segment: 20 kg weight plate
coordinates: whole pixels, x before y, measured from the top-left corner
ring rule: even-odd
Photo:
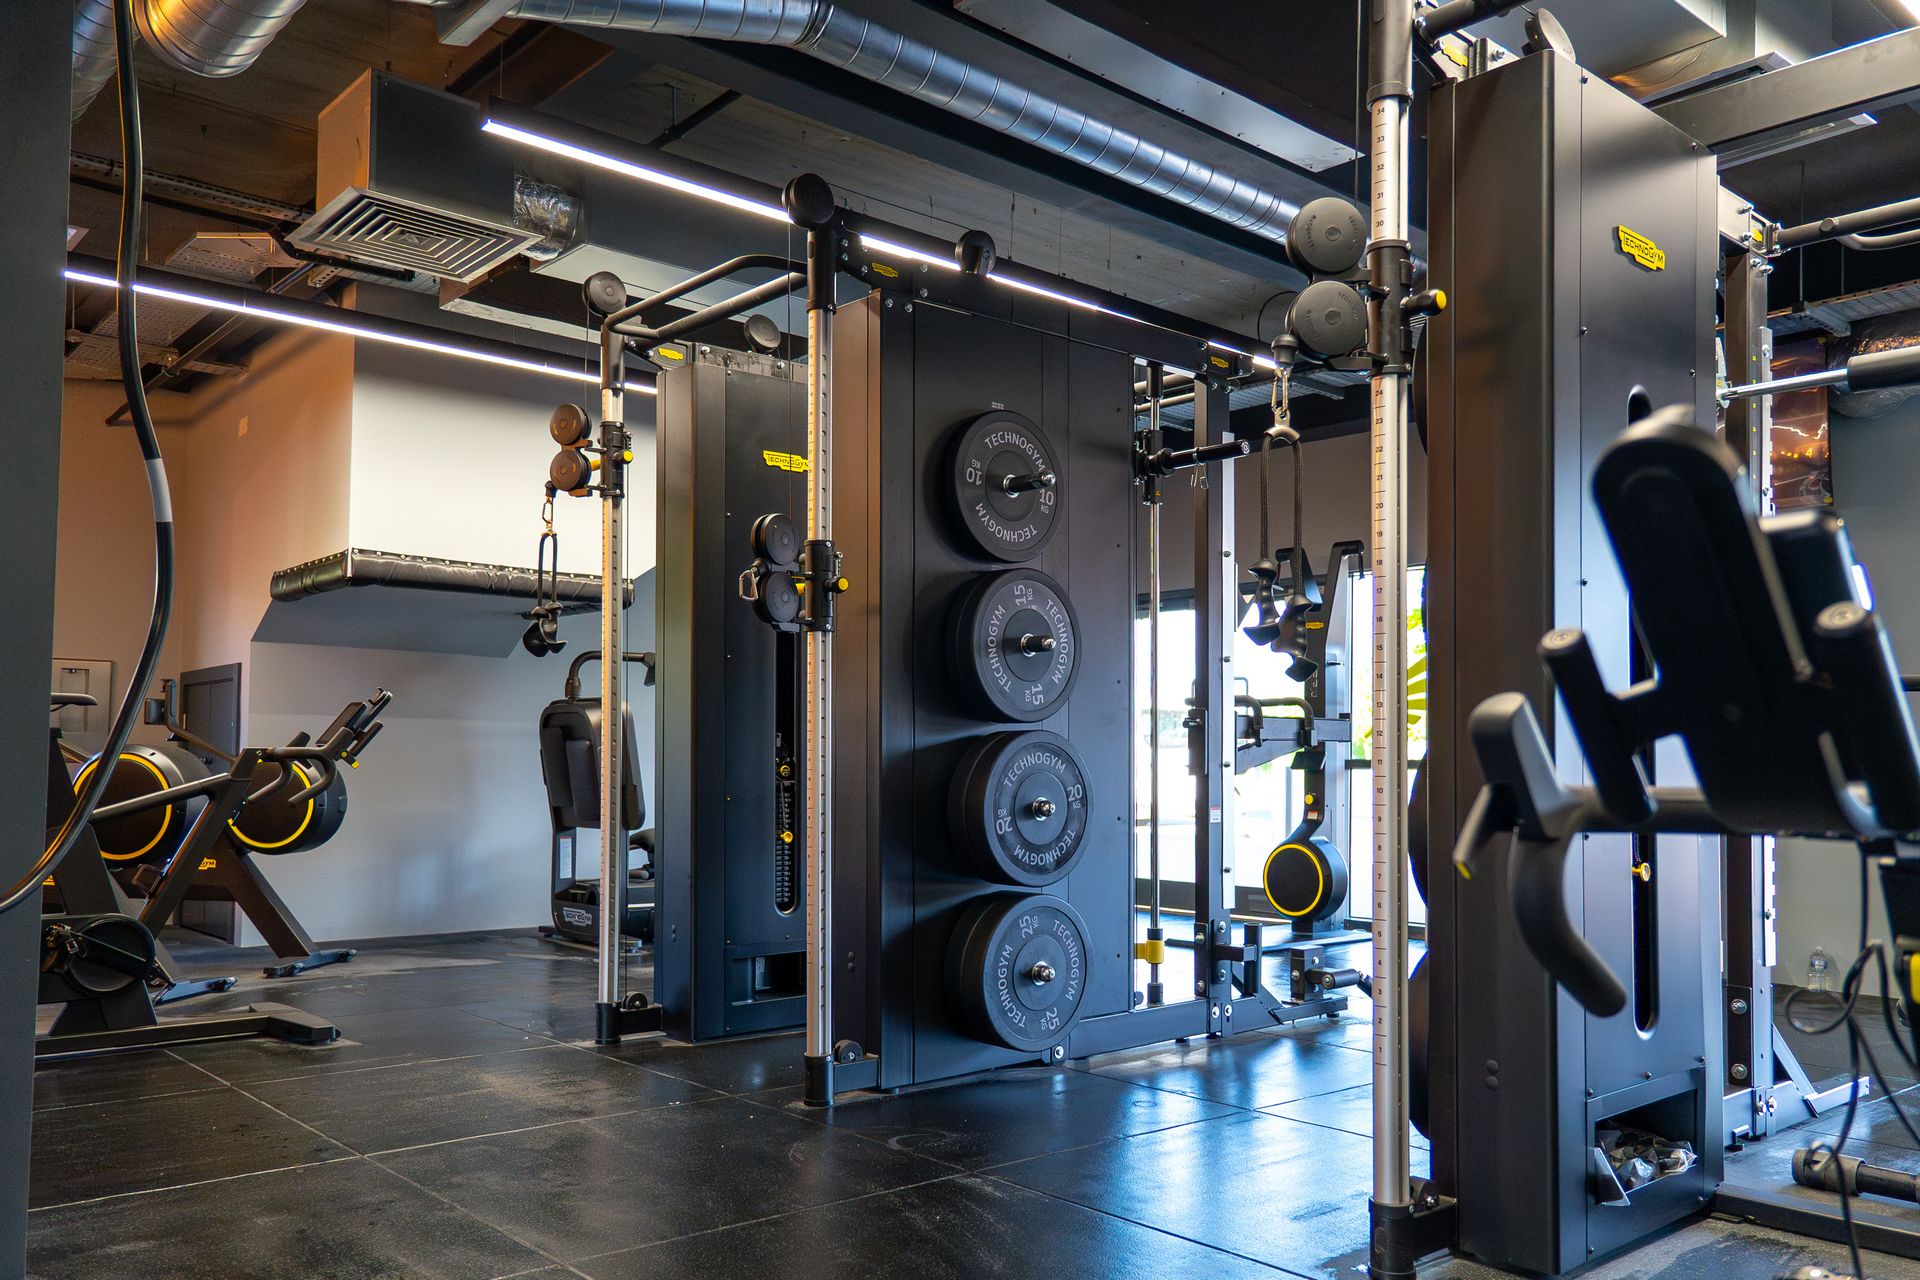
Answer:
[[[994,718],[1026,722],[1042,719],[1057,711],[1070,692],[1077,672],[1077,618],[1059,583],[1037,571],[1013,570],[984,577],[966,590],[957,601],[950,631],[950,654],[957,681],[981,711]]]
[[[959,431],[952,466],[952,488],[960,522],[973,546],[993,559],[1021,563],[1038,555],[1053,535],[1060,515],[1060,461],[1041,428],[1019,413],[997,409],[972,420]]]
[[[1068,742],[1056,734],[1038,731],[1006,731],[986,736],[969,749],[958,767],[950,793],[950,830],[956,842],[971,856],[982,874],[1004,883],[1034,887],[1048,885],[1067,875],[1078,859],[1087,825],[1087,794],[1084,765]]]
[[[1040,1052],[1063,1042],[1079,1016],[1086,989],[1087,967],[1086,923],[1064,899],[1044,894],[1001,893],[974,901],[963,915],[949,945],[946,976],[950,998],[964,1030],[980,1040],[1025,1052]]]

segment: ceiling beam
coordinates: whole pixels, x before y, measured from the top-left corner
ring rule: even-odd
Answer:
[[[1920,27],[1914,27],[1813,58],[1799,64],[1713,88],[1653,107],[1655,112],[1714,151],[1751,150],[1859,114],[1877,112],[1920,95]]]

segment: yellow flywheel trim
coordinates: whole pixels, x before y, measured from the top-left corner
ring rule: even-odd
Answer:
[[[132,852],[115,853],[102,850],[102,857],[109,861],[126,862],[139,860],[161,843],[170,828],[174,807],[170,804],[161,808],[161,823],[152,838],[144,845]],[[169,783],[161,770],[149,760],[142,756],[126,753],[119,758],[123,761],[135,763],[150,771],[161,790],[168,789]],[[97,757],[82,768],[74,783],[75,795],[80,794],[98,761]]]
[[[282,848],[295,843],[311,824],[316,811],[318,796],[306,800],[305,811],[294,831],[282,840],[275,842],[264,842],[250,838],[238,826],[238,816],[244,816],[245,809],[235,818],[229,820],[229,828],[234,837],[250,848],[265,851]],[[289,762],[286,767],[290,767],[298,777],[302,787],[311,784],[312,776],[297,762]]]
[[[1284,843],[1272,850],[1263,869],[1263,890],[1274,909],[1282,915],[1291,918],[1305,917],[1318,908],[1327,890],[1326,870],[1317,851],[1308,846],[1297,843]],[[1271,887],[1271,870],[1274,862],[1283,854],[1291,850],[1303,854],[1314,869],[1316,876],[1316,886],[1313,896],[1306,906],[1297,910],[1291,910],[1274,899]]]

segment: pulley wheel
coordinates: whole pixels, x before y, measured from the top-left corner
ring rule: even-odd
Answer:
[[[192,797],[93,823],[93,831],[107,862],[128,865],[143,863],[164,867],[179,847],[206,800]],[[130,746],[124,749],[100,800],[101,807],[150,795],[209,777],[207,765],[185,748],[170,743],[157,746]],[[77,796],[90,783],[98,756],[84,763],[73,784]]]
[[[1347,862],[1336,846],[1324,838],[1316,836],[1303,840],[1283,842],[1269,853],[1262,878],[1270,904],[1285,918],[1300,923],[1316,923],[1329,918],[1345,906],[1348,884]]]
[[[1058,735],[1039,731],[1005,731],[982,738],[967,751],[956,771],[950,791],[950,831],[956,843],[971,856],[980,874],[1003,883],[1033,887],[1048,885],[1070,873],[1079,857],[1088,823],[1085,767],[1069,743]]]
[[[950,656],[957,681],[979,711],[989,718],[1029,722],[1054,714],[1069,696],[1077,671],[1077,618],[1059,583],[1036,571],[1011,570],[982,578],[962,593],[956,604],[950,631]]]
[[[291,763],[295,781],[256,800],[249,800],[228,826],[234,839],[254,853],[278,855],[303,851],[326,842],[341,826],[347,806],[345,779],[337,774],[328,788],[296,804],[292,798],[317,777],[316,766],[297,761]],[[271,761],[262,763],[253,774],[250,794],[282,778],[284,765]]]
[[[1086,991],[1087,966],[1086,925],[1075,909],[1063,899],[1043,894],[1000,893],[979,899],[966,909],[949,944],[946,975],[949,995],[964,1030],[980,1040],[1024,1052],[1039,1053],[1063,1042],[1079,1016]]]
[[[1025,562],[1043,551],[1059,524],[1062,487],[1061,461],[1042,429],[1021,414],[998,409],[970,421],[958,431],[952,464],[952,491],[959,521],[971,546],[991,558],[1007,562]]]

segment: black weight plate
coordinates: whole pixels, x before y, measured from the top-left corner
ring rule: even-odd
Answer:
[[[205,801],[197,796],[94,823],[92,828],[107,862],[128,865],[142,862],[164,867],[181,844]],[[209,771],[203,762],[186,749],[172,744],[156,746],[129,746],[123,751],[99,803],[104,806],[147,796],[208,777]],[[74,782],[76,795],[90,782],[99,757],[95,757],[82,766]]]
[[[317,776],[315,765],[294,762],[295,782],[247,802],[228,827],[236,840],[254,853],[278,855],[303,851],[323,843],[337,831],[345,815],[347,800],[345,779],[337,774],[327,789],[295,804],[292,798]],[[254,772],[250,794],[282,778],[283,766],[276,762],[266,762]]]
[[[1035,557],[1046,545],[1060,523],[1063,474],[1059,457],[1041,428],[1019,413],[997,409],[972,420],[958,431],[952,465],[952,492],[958,519],[973,546],[993,559],[1020,563]]]
[[[979,1039],[1020,1051],[1037,1053],[1062,1043],[1079,1016],[1086,990],[1087,966],[1086,925],[1076,910],[1062,898],[1041,894],[1000,893],[977,900],[964,913],[950,942],[946,965],[948,992],[965,1031]]]
[[[1061,586],[1043,573],[1014,569],[984,577],[967,589],[957,601],[950,631],[950,656],[957,680],[979,709],[990,718],[1029,722],[1055,714],[1070,693],[1077,671],[1077,617]]]
[[[1043,731],[1006,731],[986,736],[970,748],[956,771],[950,793],[950,830],[956,842],[971,856],[982,874],[1003,883],[1033,887],[1048,885],[1068,874],[1078,859],[1087,825],[1086,771],[1081,760],[1066,739]]]
[[[1411,875],[1422,902],[1428,902],[1428,867],[1430,840],[1425,783],[1426,757],[1422,757],[1415,770],[1409,796],[1408,841]]]
[[[795,564],[798,560],[803,540],[797,523],[785,513],[774,512],[756,519],[751,531],[751,542],[755,554],[775,564]]]
[[[1345,857],[1326,839],[1316,836],[1303,841],[1285,841],[1270,852],[1263,873],[1264,888],[1270,904],[1286,918],[1305,924],[1327,919],[1344,907],[1349,880]]]
[[[1429,1137],[1429,1099],[1430,1017],[1431,981],[1425,967],[1428,957],[1423,953],[1409,977],[1407,991],[1407,1022],[1409,1067],[1408,1098],[1411,1124],[1422,1134]]]

